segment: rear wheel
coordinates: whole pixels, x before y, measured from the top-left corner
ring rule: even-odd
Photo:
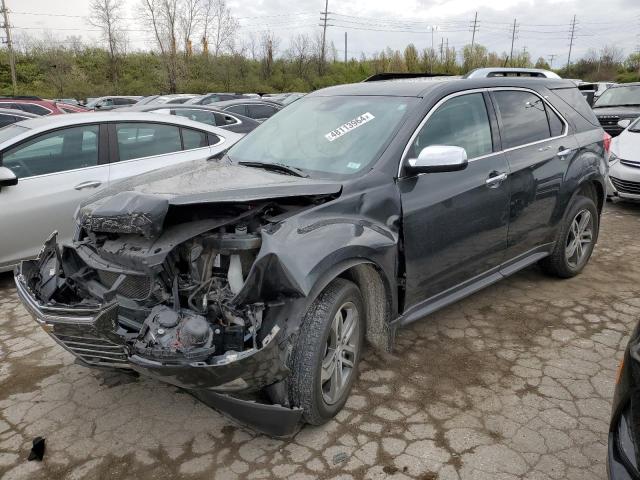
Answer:
[[[363,345],[365,321],[362,295],[355,284],[345,279],[335,279],[317,298],[306,313],[290,363],[292,373],[288,380],[290,404],[303,408],[303,418],[308,423],[318,425],[327,422],[341,410],[347,399],[356,378]]]
[[[578,196],[574,201],[562,226],[552,254],[540,262],[541,267],[549,274],[563,278],[570,278],[580,273],[590,259],[596,242],[599,229],[599,218],[596,206],[590,197]]]

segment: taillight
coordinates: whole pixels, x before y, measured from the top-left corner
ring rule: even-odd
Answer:
[[[604,148],[606,153],[609,153],[612,139],[611,135],[606,132],[604,132],[603,139]]]

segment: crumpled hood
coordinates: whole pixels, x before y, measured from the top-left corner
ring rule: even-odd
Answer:
[[[261,169],[210,160],[198,160],[171,167],[155,170],[117,183],[97,193],[80,206],[77,216],[78,221],[90,230],[107,232],[138,233],[148,236],[156,236],[170,206],[179,206],[208,203],[246,202],[294,197],[308,197],[338,194],[343,187],[339,182],[316,180],[271,172]]]

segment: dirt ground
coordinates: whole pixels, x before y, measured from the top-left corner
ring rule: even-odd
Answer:
[[[589,266],[578,278],[563,281],[547,278],[535,266],[400,331],[393,356],[367,351],[360,378],[346,407],[335,420],[322,427],[304,427],[292,440],[274,440],[240,427],[175,388],[156,382],[81,368],[37,326],[20,305],[10,275],[0,275],[0,475],[3,479],[108,478],[164,479],[187,478],[217,479],[304,478],[377,479],[390,478],[502,480],[513,479],[604,479],[608,421],[616,368],[632,327],[640,318],[640,205],[608,204],[603,218],[600,241]],[[46,436],[47,452],[42,463],[26,461],[34,436]]]

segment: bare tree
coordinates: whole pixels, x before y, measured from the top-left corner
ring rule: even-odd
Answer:
[[[287,54],[295,67],[296,74],[301,77],[307,73],[307,69],[312,50],[310,37],[306,34],[299,34],[290,38],[290,46]]]
[[[214,57],[218,57],[225,49],[233,51],[236,35],[239,27],[239,23],[231,13],[230,9],[227,7],[226,0],[205,0],[205,4],[203,8],[203,21],[204,25],[203,32],[203,45],[207,45],[207,50],[212,49]]]
[[[202,6],[201,0],[183,0],[179,7],[178,20],[184,44],[185,54],[188,58],[192,53],[192,43],[191,38],[195,31],[199,26],[201,20]]]
[[[103,40],[107,43],[109,56],[111,81],[117,93],[118,91],[119,63],[119,55],[124,48],[126,41],[126,34],[123,27],[123,0],[92,0],[90,5],[91,13],[89,21],[92,25],[100,29]]]
[[[178,7],[178,0],[142,0],[142,20],[147,25],[151,25],[156,43],[160,51],[167,76],[168,85],[170,94],[177,91],[178,70],[177,47]]]
[[[260,45],[262,56],[262,70],[263,78],[266,79],[270,78],[273,72],[275,53],[277,52],[279,41],[272,31],[264,31],[260,40]]]

